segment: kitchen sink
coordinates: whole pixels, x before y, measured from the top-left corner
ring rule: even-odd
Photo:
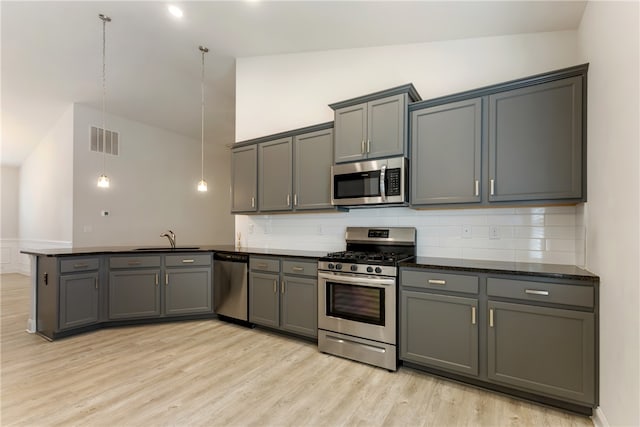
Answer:
[[[199,249],[201,248],[197,247],[179,246],[174,248],[168,247],[144,247],[133,249],[136,251],[176,251],[195,250]]]

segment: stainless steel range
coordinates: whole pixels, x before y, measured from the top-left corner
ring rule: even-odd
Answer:
[[[381,367],[394,372],[397,368],[397,289],[398,263],[415,257],[416,233],[415,228],[405,227],[384,228],[348,227],[346,231],[346,251],[330,253],[318,261],[318,346],[321,351]]]

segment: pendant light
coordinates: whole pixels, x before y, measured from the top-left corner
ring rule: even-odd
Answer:
[[[106,133],[105,120],[106,110],[105,106],[106,90],[106,23],[111,22],[111,18],[103,14],[99,14],[99,18],[102,22],[102,96],[102,135],[103,161],[102,174],[99,176],[97,185],[101,188],[109,188],[110,184],[110,181],[105,172],[106,167]]]
[[[201,55],[202,59],[201,64],[202,64],[201,69],[201,180],[198,182],[197,189],[200,192],[207,192],[207,183],[204,179],[204,123],[205,105],[204,82],[204,55],[209,51],[207,47],[199,46],[199,50],[201,51]]]

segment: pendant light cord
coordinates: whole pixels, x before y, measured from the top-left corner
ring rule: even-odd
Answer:
[[[106,111],[106,23],[111,21],[111,18],[105,15],[101,14],[99,16],[103,23],[102,30],[102,117],[103,161],[103,175],[105,175],[106,169],[106,125],[105,121]]]
[[[202,51],[202,56],[201,79],[201,180],[204,181],[204,123],[205,105],[204,82],[204,54],[209,50],[200,46],[200,50]]]

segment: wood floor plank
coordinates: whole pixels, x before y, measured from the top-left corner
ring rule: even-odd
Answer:
[[[200,320],[104,329],[51,342],[25,332],[29,303],[29,277],[13,274],[0,276],[1,355],[0,426],[388,426],[592,426],[590,419],[456,383],[403,367],[396,373],[320,353],[314,344],[259,329],[252,329],[216,320]]]

